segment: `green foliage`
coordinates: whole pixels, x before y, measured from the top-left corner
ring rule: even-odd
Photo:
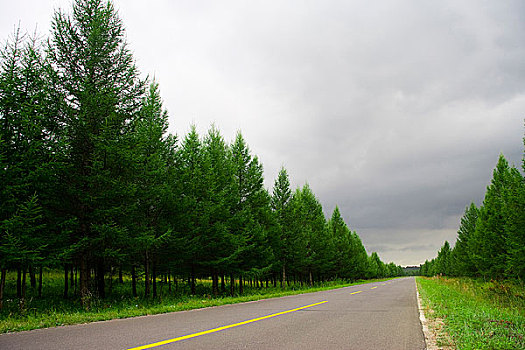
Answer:
[[[17,295],[20,299],[20,307],[24,309],[26,289],[21,283],[27,270],[31,271],[35,266],[44,264],[51,265],[54,261],[51,244],[57,241],[45,234],[52,229],[49,224],[53,224],[55,216],[49,207],[51,198],[49,189],[55,185],[52,178],[53,172],[57,167],[55,154],[62,145],[56,138],[55,107],[52,103],[48,78],[48,65],[43,55],[41,42],[34,37],[28,37],[17,30],[11,39],[7,41],[4,49],[0,51],[0,268],[3,274],[7,269],[16,269],[21,272],[21,280],[17,289]],[[0,284],[0,309],[2,305],[4,286]]]
[[[506,276],[525,280],[525,177],[522,176],[517,169],[512,168],[509,175],[509,185],[506,189],[504,194],[506,199],[506,203],[503,214],[505,218],[505,224],[504,228],[505,236],[505,247],[507,251],[507,257],[505,269]]]
[[[286,169],[282,167],[274,184],[273,191],[270,203],[273,211],[276,223],[275,227],[270,233],[269,242],[272,247],[276,261],[274,264],[274,270],[281,274],[281,284],[286,284],[286,271],[288,263],[293,263],[296,250],[293,245],[298,241],[295,236],[296,230],[292,228],[293,218],[293,209],[291,204],[292,196],[289,179]]]
[[[250,285],[281,281],[284,288],[306,283],[313,285],[336,279],[353,280],[402,274],[401,269],[393,264],[385,265],[375,253],[369,258],[357,233],[350,231],[336,207],[331,220],[326,221],[321,204],[308,184],[292,192],[288,175],[284,168],[280,171],[271,196],[264,187],[263,167],[239,132],[231,144],[227,144],[217,128],[212,127],[202,139],[194,126],[180,141],[168,132],[168,113],[163,107],[158,84],[141,79],[125,40],[123,25],[111,2],[100,0],[75,0],[71,13],[56,11],[52,20],[52,31],[44,50],[41,41],[16,33],[0,53],[0,271],[19,271],[16,298],[23,300],[26,289],[26,276],[29,272],[32,289],[30,294],[39,299],[48,281],[43,280],[36,287],[35,270],[49,267],[63,269],[63,283],[52,291],[56,298],[67,298],[87,310],[96,308],[99,303],[117,296],[155,298],[163,293],[156,288],[187,278],[187,289],[182,294],[199,294],[199,279],[212,279],[212,295],[225,294],[226,277],[229,277],[230,294],[235,296],[237,284],[241,295],[248,279]],[[113,285],[113,275],[119,273],[119,287],[131,275],[131,288],[123,289]],[[521,248],[513,243],[508,249],[516,252],[515,265]],[[12,295],[13,286],[8,283],[5,294]],[[0,292],[0,310],[4,297]]]
[[[337,276],[353,280],[366,277],[369,278],[379,278],[387,276],[385,266],[375,251],[369,258],[359,237],[354,231],[352,233],[342,218],[338,206],[334,210],[331,218],[328,223],[328,229],[333,240],[335,249],[334,252],[334,268]]]
[[[435,274],[448,275],[450,274],[451,268],[451,250],[448,241],[445,241],[444,245],[442,247],[438,253],[438,255],[435,262],[434,271]]]
[[[505,233],[505,219],[504,215],[505,201],[504,192],[508,185],[508,177],[509,169],[508,164],[504,157],[500,156],[498,163],[494,171],[491,184],[487,189],[483,205],[480,210],[479,217],[471,246],[472,258],[479,272],[486,277],[492,276],[502,278],[504,273],[506,260]]]
[[[230,150],[224,139],[217,128],[212,127],[204,139],[203,146],[204,160],[204,181],[206,185],[205,199],[206,211],[206,221],[204,229],[206,233],[206,243],[200,247],[204,252],[206,259],[205,264],[211,269],[224,272],[230,267],[230,258],[235,254],[236,237],[229,228],[229,219],[231,210],[234,203],[233,188],[233,170],[230,155]]]
[[[475,204],[471,202],[471,205],[465,209],[465,213],[461,220],[460,226],[458,230],[458,237],[453,251],[452,264],[452,268],[455,275],[473,276],[477,271],[471,256],[471,248],[474,245],[470,241],[474,234],[479,211]]]
[[[52,33],[47,50],[52,69],[53,88],[58,91],[60,99],[57,103],[61,117],[61,136],[67,145],[63,154],[64,170],[58,175],[64,185],[66,212],[63,217],[64,221],[72,218],[77,227],[72,227],[69,239],[72,258],[80,264],[80,289],[83,297],[91,296],[89,267],[97,265],[97,293],[104,297],[104,276],[106,260],[115,257],[127,237],[126,227],[122,223],[128,213],[131,187],[122,185],[129,183],[130,162],[123,162],[130,158],[128,136],[134,130],[129,126],[135,126],[134,119],[139,118],[144,94],[144,84],[140,79],[131,54],[127,48],[122,24],[112,4],[98,0],[78,0],[73,5],[72,15],[59,11],[55,13],[52,24]]]
[[[231,223],[231,228],[238,241],[236,245],[237,268],[241,274],[248,272],[259,273],[270,266],[269,258],[271,253],[268,245],[266,228],[269,223],[268,219],[270,212],[270,197],[263,185],[263,169],[257,156],[253,156],[240,131],[231,146],[231,161],[233,173],[233,184],[232,189],[233,199]]]
[[[2,222],[2,231],[4,232],[0,246],[0,252],[2,257],[0,261],[2,266],[17,265],[26,267],[34,265],[43,258],[42,250],[46,248],[45,241],[43,234],[44,226],[42,223],[42,210],[38,202],[37,196],[33,195],[26,203],[21,204],[16,213],[8,219]]]

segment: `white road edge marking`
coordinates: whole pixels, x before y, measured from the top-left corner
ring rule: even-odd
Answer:
[[[425,349],[430,350],[434,350],[438,349],[432,343],[430,336],[430,332],[428,328],[428,323],[426,318],[424,314],[424,310],[422,306],[421,299],[421,298],[418,291],[417,284],[414,277],[415,288],[416,286],[416,291],[418,307],[420,322],[422,326],[422,330],[424,334],[425,341],[425,345],[426,343]]]

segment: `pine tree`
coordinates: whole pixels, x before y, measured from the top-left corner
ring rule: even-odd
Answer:
[[[48,51],[53,68],[53,83],[56,90],[65,98],[60,105],[64,133],[63,137],[67,142],[66,169],[62,176],[62,181],[65,186],[64,196],[67,202],[68,214],[76,224],[71,239],[71,249],[80,267],[80,291],[84,304],[93,292],[90,288],[90,267],[97,267],[97,291],[100,296],[104,297],[104,275],[105,271],[103,247],[111,246],[114,236],[119,236],[123,231],[113,217],[125,210],[126,189],[120,186],[123,170],[127,166],[121,162],[123,135],[129,132],[130,121],[137,115],[142,100],[144,85],[140,80],[131,54],[127,48],[122,23],[111,3],[100,0],[77,0],[73,5],[73,11],[71,15],[58,11],[54,15]]]
[[[348,256],[350,244],[350,237],[351,233],[343,219],[337,206],[336,207],[333,212],[328,224],[331,237],[334,243],[334,253],[333,257],[334,265],[334,273],[335,277],[344,278],[348,277]]]
[[[505,219],[504,212],[505,208],[504,191],[508,187],[509,167],[505,158],[501,155],[495,168],[490,186],[488,186],[483,205],[480,209],[475,231],[469,248],[471,252],[472,259],[476,266],[479,273],[485,277],[498,278],[502,278],[505,272],[507,256],[505,230]]]
[[[127,176],[130,202],[135,204],[130,208],[128,218],[133,218],[122,223],[126,230],[121,250],[131,247],[130,252],[135,260],[140,254],[140,259],[144,261],[144,267],[148,277],[151,269],[155,270],[162,261],[159,256],[162,251],[161,247],[167,244],[172,231],[170,220],[173,209],[173,202],[168,184],[170,175],[174,168],[176,139],[171,135],[167,135],[168,123],[168,116],[167,111],[163,109],[158,84],[151,83],[147,94],[144,98],[137,118],[133,120],[130,126],[131,131],[127,136],[127,152],[121,154],[127,158],[127,163],[132,165]],[[145,277],[145,290],[148,297],[150,290],[150,279]],[[115,264],[120,264],[124,261],[124,257],[115,252],[114,256],[119,257]],[[155,291],[155,278],[153,281]]]
[[[180,219],[178,231],[181,236],[179,241],[185,247],[184,254],[185,266],[189,269],[191,293],[195,295],[196,289],[196,279],[199,267],[202,263],[201,246],[206,245],[206,237],[203,231],[206,229],[205,224],[208,220],[205,201],[207,188],[204,175],[204,162],[203,145],[194,125],[183,141],[178,156],[178,177],[182,187],[181,200],[181,209],[184,214]]]
[[[364,246],[358,234],[355,231],[351,233],[350,241],[351,243],[351,250],[349,262],[350,270],[350,279],[355,280],[361,279],[366,277],[366,273],[368,268],[368,257]]]
[[[377,253],[373,252],[369,258],[368,277],[369,278],[381,278],[385,277],[386,273],[386,268],[384,264],[380,259]]]
[[[463,276],[473,276],[476,272],[476,268],[471,258],[470,244],[470,240],[473,236],[476,229],[476,224],[479,211],[475,204],[471,203],[465,210],[464,216],[462,217],[455,246],[453,250],[453,262],[454,266],[452,268],[455,272],[456,275]]]
[[[305,269],[304,273],[308,276],[309,285],[313,285],[313,274],[321,274],[321,268],[326,268],[328,258],[326,250],[329,246],[325,240],[327,238],[326,229],[326,221],[321,204],[312,191],[307,183],[301,190],[302,214],[302,219],[300,225],[302,228],[304,242],[306,242],[305,259],[304,258]]]
[[[438,253],[435,264],[435,269],[434,273],[436,274],[440,274],[448,276],[450,274],[451,262],[451,250],[448,241],[445,241],[444,245],[443,245]]]
[[[253,156],[242,135],[238,133],[234,142],[231,146],[231,161],[233,172],[233,200],[230,228],[236,239],[234,256],[236,261],[235,268],[242,277],[247,274],[252,276],[260,274],[269,267],[271,259],[271,252],[268,245],[267,235],[269,220],[270,197],[263,185],[263,169],[257,157]]]
[[[289,209],[290,215],[287,230],[288,230],[287,234],[288,238],[286,250],[288,252],[287,263],[287,272],[289,276],[294,276],[295,278],[305,273],[310,259],[310,254],[309,249],[311,237],[310,226],[304,226],[306,214],[305,202],[303,200],[303,191],[298,187],[294,192],[289,203]],[[289,277],[287,281],[291,281]]]
[[[505,203],[503,214],[505,218],[505,230],[506,246],[508,257],[505,272],[506,276],[513,278],[518,278],[525,281],[525,179],[515,167],[510,169],[508,185],[504,193]]]
[[[44,239],[41,235],[42,230],[30,226],[34,224],[40,227],[45,224],[42,212],[52,212],[48,207],[51,192],[52,176],[55,154],[58,148],[54,130],[56,126],[54,117],[55,112],[49,101],[51,89],[46,78],[48,68],[42,52],[40,41],[33,37],[23,36],[18,29],[0,53],[0,158],[2,165],[0,169],[0,249],[5,251],[0,258],[0,266],[4,274],[7,268],[14,268],[33,271],[34,267],[50,254],[49,244],[53,239]],[[25,247],[19,252],[30,250],[32,258],[23,258],[6,252],[15,248],[19,243]],[[38,212],[39,221],[26,219],[28,211]],[[55,228],[47,227],[51,232]],[[33,252],[38,252],[38,259]]]
[[[204,140],[203,147],[204,177],[206,186],[205,199],[205,209],[207,220],[204,229],[206,237],[204,244],[201,248],[206,259],[203,263],[212,277],[212,293],[218,295],[218,275],[224,275],[230,268],[230,258],[234,255],[235,238],[228,225],[230,212],[235,200],[233,194],[233,173],[229,148],[217,128],[212,126],[209,130]]]
[[[282,167],[274,184],[273,193],[271,200],[271,205],[276,217],[277,225],[274,237],[271,237],[271,243],[273,247],[274,255],[278,261],[277,265],[281,275],[281,285],[283,288],[286,284],[286,272],[288,263],[291,259],[291,255],[290,248],[292,248],[293,242],[291,226],[291,214],[290,201],[292,197],[288,175],[286,169]]]
[[[37,196],[33,195],[26,203],[20,205],[18,211],[8,220],[2,221],[2,231],[4,232],[0,248],[0,252],[4,259],[12,264],[16,263],[21,270],[23,275],[23,282],[21,296],[21,308],[23,311],[26,297],[25,275],[28,270],[43,258],[42,250],[46,247],[45,241],[43,235],[44,226],[42,222],[42,209],[38,202]]]

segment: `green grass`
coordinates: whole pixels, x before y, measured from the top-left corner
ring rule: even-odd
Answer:
[[[13,294],[16,290],[15,274],[9,274],[3,309],[0,313],[0,333],[12,332],[113,319],[172,312],[258,300],[345,287],[356,284],[387,280],[388,279],[376,280],[358,281],[351,283],[345,283],[341,281],[330,282],[311,288],[293,285],[284,290],[278,287],[260,288],[246,286],[242,296],[220,296],[214,297],[210,295],[211,290],[210,281],[204,280],[198,282],[196,296],[190,296],[187,284],[179,282],[177,289],[173,286],[172,294],[168,293],[168,286],[158,282],[159,295],[156,299],[139,297],[135,298],[130,296],[131,290],[130,281],[120,284],[113,282],[112,291],[106,299],[102,300],[93,298],[88,309],[83,307],[78,298],[63,299],[61,296],[63,292],[63,278],[58,271],[46,271],[44,277],[43,298],[36,297],[36,292],[28,286],[28,295],[24,310],[20,310],[19,301]],[[143,292],[138,284],[139,290],[139,295]]]
[[[423,304],[427,311],[425,316],[432,320],[441,319],[444,325],[443,331],[451,337],[453,344],[438,344],[438,346],[448,345],[460,349],[525,349],[525,289],[523,284],[509,281],[501,282],[494,281],[486,282],[478,279],[437,277],[431,278],[417,277],[417,283]]]

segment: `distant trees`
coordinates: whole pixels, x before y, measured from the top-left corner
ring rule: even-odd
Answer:
[[[452,250],[446,241],[435,259],[425,262],[421,269],[421,273],[429,276],[437,274],[456,276],[478,276],[486,278],[512,278],[525,279],[525,178],[515,167],[510,167],[504,156],[500,155],[498,162],[493,172],[493,177],[487,189],[482,206],[478,209],[473,203],[466,209],[459,228],[456,244]],[[523,165],[525,171],[525,159]]]
[[[61,268],[64,273],[64,297],[78,296],[87,308],[93,297],[103,298],[111,291],[114,272],[118,273],[120,283],[126,273],[132,280],[131,295],[138,296],[137,283],[144,282],[144,297],[156,296],[158,280],[187,279],[192,294],[196,294],[198,278],[212,278],[212,294],[226,293],[226,276],[233,295],[237,284],[241,294],[246,280],[256,284],[281,281],[283,288],[291,282],[312,284],[336,278],[350,280],[401,275],[401,269],[393,264],[385,265],[374,252],[369,258],[357,233],[350,231],[337,208],[327,222],[320,202],[308,185],[292,191],[286,170],[281,168],[271,195],[263,186],[263,167],[239,132],[230,145],[213,126],[204,137],[199,136],[194,126],[180,141],[168,132],[168,115],[162,104],[157,83],[141,80],[126,42],[122,24],[111,2],[99,0],[75,0],[71,15],[57,10],[53,18],[52,33],[45,49],[38,40],[15,33],[0,55],[0,308],[8,269],[18,271],[18,296],[23,302],[28,272],[32,286],[36,284],[35,271],[40,270],[39,289],[41,295],[43,267]],[[520,263],[522,246],[509,241],[515,265]],[[523,206],[522,202],[509,199],[509,206]],[[519,227],[509,226],[507,230],[519,231]]]

